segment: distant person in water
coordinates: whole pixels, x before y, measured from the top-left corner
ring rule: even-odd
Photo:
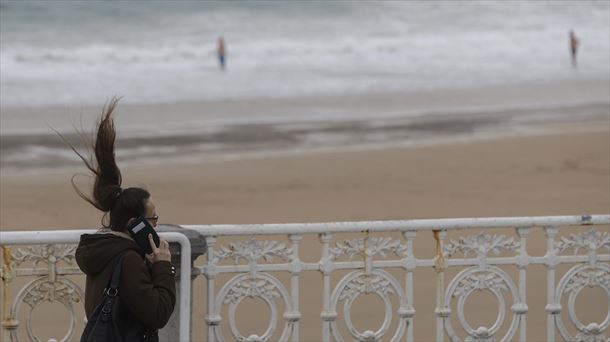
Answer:
[[[579,41],[576,36],[573,30],[570,30],[569,35],[569,40],[571,56],[572,65],[575,69],[577,66],[577,56],[579,44]]]
[[[217,54],[219,62],[220,68],[225,71],[226,58],[226,54],[225,43],[223,37],[219,37],[217,47]]]

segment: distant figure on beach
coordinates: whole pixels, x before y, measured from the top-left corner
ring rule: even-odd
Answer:
[[[223,37],[219,37],[217,45],[217,54],[219,62],[220,68],[225,71],[226,57],[226,52],[225,43]]]
[[[157,330],[165,326],[173,312],[176,298],[175,283],[175,269],[171,262],[171,255],[168,242],[162,239],[158,240],[158,246],[151,233],[139,240],[127,227],[138,222],[136,233],[146,227],[156,230],[158,217],[151,195],[147,190],[139,187],[122,187],[122,176],[115,159],[114,148],[116,134],[112,115],[118,100],[114,99],[104,108],[98,124],[95,143],[91,145],[95,158],[89,158],[81,153],[60,134],[62,138],[82,160],[95,179],[90,196],[76,187],[73,176],[72,184],[79,196],[104,213],[102,227],[94,233],[81,235],[75,254],[76,263],[86,275],[85,300],[85,310],[88,321],[82,338],[86,340],[138,341],[157,342],[158,338]],[[110,327],[105,322],[109,320],[115,323]],[[87,339],[94,335],[98,338]]]
[[[576,36],[573,30],[570,30],[569,35],[569,41],[571,56],[572,65],[575,69],[577,66],[577,56],[579,44],[579,41]]]

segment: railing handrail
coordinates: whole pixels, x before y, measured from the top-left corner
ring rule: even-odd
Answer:
[[[484,228],[524,228],[562,226],[582,226],[610,224],[610,214],[593,215],[553,216],[464,218],[428,219],[377,221],[356,221],[309,223],[240,224],[204,225],[179,225],[183,228],[192,229],[205,236],[252,235],[331,233],[347,232],[404,231],[414,230],[418,231],[471,229]],[[65,239],[89,233],[95,233],[97,229],[78,229],[74,230],[11,231],[0,231],[0,244],[18,244],[22,241],[30,242],[32,238],[38,237],[52,243],[63,243]]]
[[[483,228],[524,228],[562,226],[582,226],[606,224],[610,224],[610,215],[596,215],[552,216],[466,218],[426,219],[379,221],[368,221],[312,223],[276,223],[272,224],[216,225],[181,225],[181,227],[195,230],[205,236],[254,235],[330,233],[390,231],[405,231],[414,230],[418,231],[470,229]]]

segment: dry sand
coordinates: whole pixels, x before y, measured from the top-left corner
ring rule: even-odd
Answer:
[[[279,157],[194,164],[131,167],[123,170],[124,186],[146,186],[153,194],[162,222],[181,224],[307,222],[354,220],[493,216],[578,214],[607,212],[609,200],[608,185],[608,122],[598,124],[539,136],[528,136],[414,148],[374,149],[366,151],[318,153]],[[97,227],[101,215],[76,195],[70,185],[70,177],[79,169],[43,174],[1,176],[1,211],[0,226],[5,230],[41,228],[46,229]]]
[[[138,167],[124,169],[124,186],[145,185],[153,194],[162,222],[180,224],[305,222],[462,217],[587,214],[608,214],[610,206],[610,141],[608,121],[594,125],[559,127],[553,133],[414,148],[392,148],[362,151],[317,153],[293,156],[205,163]],[[35,175],[1,175],[0,227],[5,230],[92,228],[98,226],[101,215],[76,196],[69,183],[73,170]],[[434,271],[417,270],[415,277],[415,340],[432,340],[434,336]],[[528,273],[528,339],[539,342],[545,339],[546,317],[544,313],[546,274],[543,267],[531,267]],[[302,277],[301,303],[303,314],[301,329],[302,340],[320,340],[321,278],[318,273],[310,272]],[[360,330],[375,330],[382,320],[381,303],[374,299],[357,300],[353,318]],[[601,321],[609,309],[603,292],[591,290],[578,298],[582,321]],[[260,302],[247,304],[237,317],[245,335],[261,332],[268,312]],[[490,296],[481,295],[478,302],[469,301],[466,309],[476,309],[470,322],[474,327],[492,322],[498,310]],[[204,339],[205,285],[200,277],[195,283],[195,296],[193,321],[195,338]],[[307,261],[318,261],[320,247],[314,236],[303,240],[302,256]],[[431,257],[432,237],[422,232],[416,241],[415,253],[419,258]],[[543,255],[545,243],[541,232],[533,232],[528,248],[531,255]],[[44,319],[41,332],[53,324]]]

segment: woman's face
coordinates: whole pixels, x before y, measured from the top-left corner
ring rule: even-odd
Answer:
[[[152,198],[150,198],[146,201],[145,208],[145,217],[150,224],[155,228],[157,227],[158,219],[158,215],[156,211],[156,208],[153,201],[152,202]]]

